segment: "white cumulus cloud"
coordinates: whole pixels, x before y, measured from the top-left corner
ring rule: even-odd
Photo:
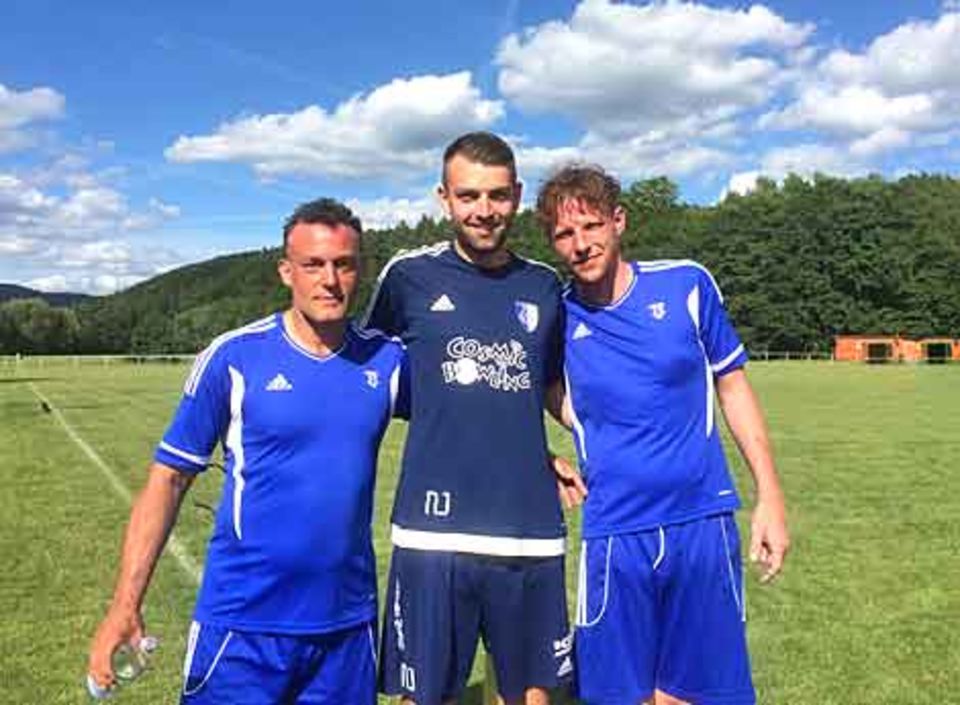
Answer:
[[[497,54],[500,91],[520,108],[537,112],[560,112],[573,117],[593,132],[613,136],[634,135],[648,131],[671,133],[677,120],[700,130],[741,111],[763,104],[776,91],[792,58],[812,31],[812,26],[791,23],[760,4],[745,10],[712,8],[702,4],[670,1],[637,6],[602,0],[585,0],[578,5],[569,21],[550,21],[504,39]]]
[[[143,280],[143,275],[127,275],[86,273],[80,274],[71,273],[70,275],[56,274],[34,278],[26,281],[24,285],[40,291],[51,292],[61,292],[84,293],[94,295],[102,295],[111,294],[129,287]]]
[[[67,277],[61,274],[55,274],[35,278],[25,282],[25,286],[39,291],[48,292],[63,292],[68,290],[69,285],[69,281]]]
[[[674,178],[703,176],[730,165],[735,157],[730,151],[687,139],[666,139],[644,135],[617,140],[589,132],[577,145],[552,148],[536,146],[520,147],[517,153],[518,169],[528,184],[528,198],[536,187],[536,182],[557,168],[572,162],[583,162],[599,164],[622,180],[629,181],[663,175]]]
[[[44,291],[71,291],[95,294],[111,293],[157,275],[184,263],[182,255],[164,246],[135,244],[128,240],[102,240],[79,243],[58,243],[31,259],[30,265],[41,271],[56,270],[51,274],[44,274],[26,280],[25,285]]]
[[[948,11],[935,20],[906,22],[888,33],[877,37],[860,53],[838,48],[825,56],[798,82],[793,100],[783,108],[769,112],[758,121],[758,127],[788,130],[814,130],[831,138],[843,140],[852,155],[860,157],[875,156],[915,144],[927,135],[948,133],[960,125],[960,19],[960,13]]]
[[[133,210],[123,194],[111,187],[97,182],[84,182],[83,187],[73,188],[62,194],[45,191],[27,179],[14,173],[0,173],[0,242],[29,238],[53,242],[68,239],[83,241],[156,226],[179,215],[179,207],[154,199],[149,201],[145,210]]]
[[[792,173],[806,176],[818,172],[842,175],[851,175],[862,172],[863,168],[859,163],[853,162],[845,149],[833,145],[816,143],[806,143],[772,149],[763,156],[760,172],[766,176],[780,179],[787,174]]]
[[[33,141],[27,129],[35,122],[60,118],[63,113],[65,102],[64,97],[54,90],[46,87],[35,88],[19,92],[0,84],[0,154],[24,149],[32,145]]]
[[[28,285],[37,284],[45,290],[69,290],[104,293],[154,275],[182,261],[182,255],[163,246],[135,243],[135,236],[180,215],[178,206],[153,198],[142,208],[133,208],[122,193],[91,176],[81,180],[63,177],[57,190],[48,182],[49,172],[39,169],[37,181],[24,174],[0,173],[0,281],[26,281]]]
[[[263,177],[285,174],[320,175],[338,178],[352,178],[419,175],[437,167],[439,147],[462,132],[488,127],[504,114],[501,102],[484,99],[467,71],[440,76],[429,75],[395,80],[363,95],[357,95],[330,110],[313,104],[295,112],[244,117],[221,125],[210,135],[180,136],[164,153],[173,162],[236,162],[250,165]]]
[[[36,88],[21,92],[16,92],[0,83],[0,130],[20,127],[35,121],[57,118],[62,115],[65,103],[63,96],[51,89],[46,87]]]
[[[412,227],[416,225],[424,216],[435,218],[439,217],[443,214],[435,197],[427,197],[414,199],[406,198],[391,198],[386,197],[369,200],[351,199],[346,201],[346,205],[359,217],[365,230],[385,229],[396,226],[403,222]]]

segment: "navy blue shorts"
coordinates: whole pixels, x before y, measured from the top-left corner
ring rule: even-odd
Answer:
[[[435,705],[460,695],[469,677],[480,636],[493,659],[500,693],[506,698],[516,698],[532,687],[552,688],[566,681],[573,669],[572,643],[567,616],[563,557],[512,558],[394,548],[386,598],[380,678],[383,693],[410,697],[419,705]]]
[[[733,515],[725,514],[687,523],[664,526],[653,530],[584,541],[581,557],[575,643],[578,695],[590,704],[637,703],[651,696],[655,688],[698,705],[753,705],[755,701],[745,634],[745,610],[739,537]]]
[[[339,705],[345,704],[376,705],[376,650],[373,622],[327,634],[307,635],[281,635],[241,632],[194,622],[191,627],[184,667],[184,684],[180,702],[184,705]]]

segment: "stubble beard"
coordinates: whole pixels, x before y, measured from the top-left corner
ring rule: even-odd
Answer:
[[[458,223],[454,225],[457,244],[463,253],[473,262],[481,266],[499,264],[508,254],[506,245],[507,241],[507,234],[513,219],[505,221],[500,229],[487,238],[480,240],[470,235],[463,226]]]

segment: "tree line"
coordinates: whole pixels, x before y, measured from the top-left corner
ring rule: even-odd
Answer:
[[[730,195],[715,205],[703,206],[681,203],[676,184],[663,177],[639,181],[626,188],[621,201],[628,214],[628,228],[622,241],[626,255],[633,259],[692,258],[711,268],[722,289],[731,315],[749,349],[757,351],[827,352],[837,333],[883,333],[917,337],[935,335],[960,337],[960,180],[940,175],[911,175],[890,182],[878,176],[847,180],[818,174],[809,179],[789,175],[782,183],[762,179],[748,195]],[[87,300],[69,307],[53,306],[37,298],[0,303],[0,353],[47,354],[70,353],[193,353],[218,334],[283,307],[288,297],[275,275],[279,248],[221,257],[170,272],[113,295]],[[366,233],[363,252],[366,275],[354,309],[362,310],[380,268],[397,252],[449,238],[447,223],[424,217],[419,223]],[[520,255],[559,265],[532,212],[521,212],[512,231],[512,246]]]

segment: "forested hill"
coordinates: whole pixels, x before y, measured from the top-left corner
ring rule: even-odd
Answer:
[[[85,294],[64,292],[43,292],[19,285],[0,283],[0,303],[12,300],[23,299],[41,299],[53,306],[70,306],[93,297]]]
[[[675,185],[664,177],[635,183],[623,194],[629,222],[624,241],[625,254],[634,259],[692,258],[711,268],[725,295],[729,311],[748,347],[754,351],[828,351],[835,333],[854,332],[960,336],[960,180],[924,174],[890,182],[878,177],[849,180],[820,176],[807,180],[792,176],[780,184],[765,180],[748,196],[730,196],[716,206],[702,207],[680,203]],[[55,308],[37,300],[0,303],[0,352],[97,352],[124,353],[195,352],[219,333],[283,307],[288,297],[276,278],[277,249],[221,257],[173,271],[114,295],[86,301],[72,308]],[[365,237],[365,282],[356,306],[361,308],[382,265],[399,249],[429,244],[448,238],[445,224],[425,219],[415,226],[368,232]],[[513,247],[523,255],[556,264],[553,254],[529,211],[520,215],[512,236]]]

